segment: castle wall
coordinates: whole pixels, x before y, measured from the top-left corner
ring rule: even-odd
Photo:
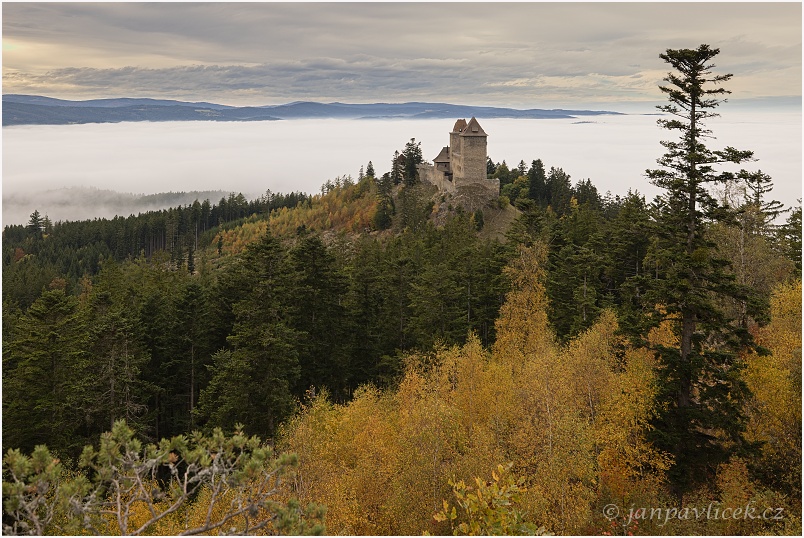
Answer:
[[[450,163],[453,176],[461,176],[463,172],[463,163],[460,133],[454,132],[450,132]]]
[[[427,164],[418,164],[417,168],[420,180],[428,182],[436,186],[440,191],[449,192],[454,192],[455,188],[454,183],[446,178],[445,174],[441,171],[437,170],[435,166]]]

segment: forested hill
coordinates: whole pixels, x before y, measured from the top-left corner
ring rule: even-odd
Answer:
[[[296,102],[279,105],[236,107],[210,103],[167,100],[124,98],[72,101],[31,95],[3,94],[3,125],[44,124],[74,124],[131,121],[267,121],[281,119],[328,118],[357,119],[386,118],[433,119],[453,119],[458,117],[513,118],[547,119],[614,114],[619,113],[606,111],[549,109],[519,109],[418,102],[361,104]]]
[[[208,246],[219,229],[235,226],[246,217],[267,216],[273,209],[296,206],[310,197],[302,193],[276,194],[269,192],[257,199],[248,200],[241,194],[230,193],[214,204],[207,198],[167,209],[145,211],[136,215],[54,222],[46,215],[36,210],[31,214],[27,225],[8,225],[3,230],[3,284],[8,286],[9,295],[4,292],[4,298],[14,297],[14,302],[24,307],[29,304],[52,279],[63,279],[71,291],[83,276],[92,277],[98,272],[103,261],[109,259],[121,262],[142,256],[148,259],[166,254],[172,262],[181,261],[186,265],[194,250]],[[164,193],[133,198],[139,203],[161,204],[166,201],[185,198],[188,193]],[[105,201],[109,196],[108,191],[101,195]]]
[[[575,459],[596,452],[586,444],[601,435],[603,465],[613,468],[634,449],[616,433],[623,428],[645,444],[656,380],[643,340],[671,346],[667,331],[646,333],[645,287],[662,266],[652,249],[657,237],[654,210],[639,193],[602,197],[589,179],[573,183],[564,171],[535,160],[528,166],[489,162],[489,174],[500,179],[501,197],[473,212],[402,172],[375,177],[373,172],[326,182],[320,194],[267,195],[251,202],[239,194],[124,218],[51,223],[35,212],[26,226],[6,226],[3,235],[3,444],[28,451],[45,443],[65,462],[75,461],[83,448],[122,417],[147,441],[220,426],[230,432],[237,423],[300,454],[312,487],[304,499],[325,502],[331,510],[327,523],[337,532],[409,534],[432,519],[430,504],[364,525],[350,519],[337,487],[358,488],[363,504],[373,502],[359,472],[332,483],[330,467],[315,466],[341,456],[315,448],[338,446],[372,476],[384,475],[379,462],[417,485],[419,450],[448,451],[452,458],[480,458],[470,473],[483,474],[498,442],[523,455],[541,434],[520,419],[541,414],[543,396],[559,406],[562,429],[550,464],[575,481]],[[728,316],[751,328],[782,362],[765,364],[784,379],[786,347],[795,313],[783,306],[800,286],[801,211],[797,208],[782,228],[771,227],[766,205],[745,199],[732,225],[712,225],[708,232],[749,292],[742,300],[718,303]],[[788,460],[761,459],[774,474],[765,483],[784,491],[796,487],[794,477],[781,474]],[[550,528],[566,532],[605,528],[588,518],[577,524],[547,511]],[[666,456],[647,443],[632,464],[650,460],[666,467]],[[583,478],[583,493],[566,498],[579,511],[596,494]],[[754,377],[751,386],[764,395],[771,389],[762,376]],[[547,375],[556,388],[516,390],[524,382],[538,388]],[[579,380],[592,379],[609,388],[595,393]],[[355,437],[350,428],[380,428]],[[545,486],[545,495],[560,495],[559,487]],[[462,421],[483,422],[464,431]],[[409,492],[392,502],[418,498]],[[439,499],[450,494],[439,485]],[[383,491],[413,491],[387,486]],[[786,450],[791,436],[779,441]],[[741,472],[738,462],[728,472]]]

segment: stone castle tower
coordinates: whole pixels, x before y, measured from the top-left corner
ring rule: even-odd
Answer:
[[[482,189],[489,192],[483,194],[491,198],[499,195],[499,179],[487,179],[487,135],[474,116],[468,123],[463,119],[457,120],[450,135],[450,146],[445,146],[434,160],[434,165],[422,164],[418,166],[420,179],[436,185],[440,190],[448,192],[457,192],[468,189],[475,191]]]

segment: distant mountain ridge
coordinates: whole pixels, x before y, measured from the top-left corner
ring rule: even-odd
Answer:
[[[75,101],[32,95],[8,94],[2,97],[2,126],[31,124],[50,125],[123,122],[129,121],[264,121],[319,118],[360,119],[452,119],[461,117],[542,119],[621,114],[610,111],[547,109],[521,109],[419,102],[358,104],[308,102],[302,101],[279,105],[236,107],[204,102],[190,102],[141,98],[122,98]]]

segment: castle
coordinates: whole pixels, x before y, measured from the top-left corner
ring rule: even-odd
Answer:
[[[487,134],[473,116],[468,123],[463,119],[457,120],[450,135],[450,145],[443,148],[434,160],[434,164],[419,164],[418,169],[420,179],[438,187],[440,191],[460,194],[469,191],[475,192],[483,197],[492,198],[499,196],[499,179],[487,179]]]

